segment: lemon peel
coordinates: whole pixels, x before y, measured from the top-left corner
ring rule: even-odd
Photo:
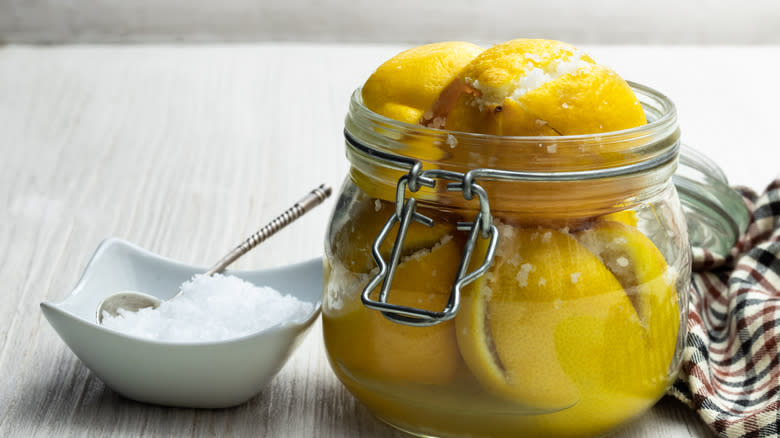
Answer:
[[[458,75],[461,69],[484,49],[471,43],[455,41],[429,44],[412,48],[402,52],[385,62],[371,75],[362,87],[362,98],[366,107],[377,113],[396,120],[414,124],[421,123],[425,115],[428,121],[433,122],[434,116],[430,111],[442,92]]]
[[[635,210],[623,210],[604,215],[599,218],[599,220],[604,221],[610,221],[619,222],[624,224],[630,226],[636,227],[638,222],[638,216]]]
[[[636,312],[636,317],[627,318],[613,307],[603,324],[589,316],[578,316],[562,322],[556,329],[556,343],[562,343],[565,332],[568,347],[559,351],[560,363],[570,377],[579,382],[583,396],[582,401],[570,409],[538,417],[539,434],[543,435],[566,436],[588,436],[601,433],[640,413],[655,402],[671,382],[672,370],[679,320],[675,278],[663,256],[650,239],[635,227],[614,221],[601,220],[590,228],[576,233],[576,238],[603,262],[622,285]]]
[[[428,327],[413,327],[403,325],[387,320],[380,312],[361,308],[359,297],[353,297],[358,304],[352,312],[326,315],[323,319],[326,346],[333,356],[343,363],[346,368],[383,381],[429,384],[446,384],[454,378],[461,367],[461,361],[455,337],[453,320]],[[397,268],[387,301],[399,305],[438,311],[442,310],[449,300],[451,281],[455,276],[462,249],[462,241],[446,234],[433,247],[422,249],[402,258]],[[360,343],[359,349],[354,342]]]
[[[333,230],[334,236],[330,240],[332,244],[333,257],[347,269],[356,273],[367,273],[377,266],[372,254],[372,247],[376,238],[387,221],[395,212],[395,203],[367,196],[362,196],[348,207],[350,220]],[[447,223],[442,220],[437,220],[433,227],[429,228],[419,223],[412,223],[408,231],[404,243],[402,255],[406,256],[424,249],[432,247],[446,235],[455,232],[455,226]],[[388,260],[399,227],[395,226],[390,232],[380,247],[380,251],[384,258]],[[436,217],[432,212],[425,211],[425,215]]]
[[[629,85],[612,70],[596,63],[588,56],[569,44],[551,40],[517,39],[494,46],[482,52],[464,68],[458,78],[467,88],[449,114],[446,125],[447,129],[498,135],[568,135],[601,133],[639,126],[646,123],[644,112]]]
[[[428,327],[414,327],[402,325],[388,320],[378,312],[372,312],[370,330],[373,334],[372,341],[375,347],[374,356],[377,374],[394,380],[427,384],[445,384],[455,377],[461,361],[455,337],[453,320]],[[404,258],[397,268],[388,300],[394,304],[434,311],[441,311],[449,301],[451,283],[455,276],[460,258],[462,246],[448,235],[431,249],[425,249]]]
[[[595,254],[622,284],[638,314],[646,333],[647,342],[643,361],[638,361],[637,365],[644,368],[641,376],[632,376],[628,385],[647,385],[652,391],[659,381],[667,376],[674,353],[680,318],[676,287],[676,272],[667,263],[664,257],[651,240],[636,228],[619,222],[611,221],[603,221],[594,224],[592,228],[579,232],[577,238],[582,244]],[[617,376],[626,376],[626,372],[621,372]]]
[[[638,324],[639,320],[621,285],[599,260],[572,236],[560,230],[540,228],[519,228],[499,223],[500,240],[493,266],[487,274],[464,290],[461,308],[456,318],[456,329],[459,348],[466,364],[480,383],[497,396],[540,409],[556,410],[575,405],[583,396],[577,376],[570,376],[560,362],[559,356],[572,346],[569,339],[577,333],[577,327],[558,328],[571,318],[588,318],[600,325],[608,324],[610,312],[616,312],[625,320],[632,320]],[[578,358],[584,367],[597,367],[601,358],[588,356]]]
[[[448,88],[464,66],[484,49],[468,42],[454,41],[430,44],[412,48],[402,52],[380,65],[364,84],[361,91],[362,102],[366,107],[376,113],[395,120],[411,124],[417,124],[440,128],[444,127],[445,115],[440,115],[438,106],[452,98],[457,98],[457,94]],[[408,130],[401,132],[383,127],[380,122],[376,130],[402,144],[403,154],[426,160],[438,160],[445,156],[443,149],[450,149],[446,135],[418,135]],[[372,183],[368,177],[352,171],[356,184],[375,197],[393,201],[395,194],[395,184],[400,174],[390,169],[377,168],[374,173],[382,182]]]
[[[379,379],[409,383],[442,384],[449,382],[456,374],[462,363],[455,339],[453,320],[430,327],[409,327],[387,320],[380,312],[364,308],[359,297],[360,292],[377,268],[370,249],[377,235],[395,209],[395,205],[386,201],[361,196],[348,206],[350,220],[333,231],[332,266],[327,271],[329,288],[344,283],[352,292],[340,310],[324,312],[323,321],[326,345],[333,357],[338,357],[345,367]],[[453,280],[460,261],[463,245],[462,237],[452,225],[438,221],[431,229],[417,222],[410,226],[403,244],[402,255],[397,268],[387,300],[394,304],[437,311],[441,310],[447,305]],[[380,247],[383,257],[388,261],[397,230],[397,224]],[[436,217],[432,212],[422,209],[421,213]],[[341,275],[345,280],[333,278],[335,274]],[[355,278],[361,279],[356,286]],[[363,347],[356,348],[356,342]]]

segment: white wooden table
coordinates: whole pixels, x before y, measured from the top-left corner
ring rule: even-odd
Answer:
[[[280,374],[265,391],[245,405],[225,410],[172,409],[145,405],[120,398],[87,370],[59,339],[38,310],[39,301],[62,299],[76,282],[96,245],[107,236],[120,236],[163,255],[205,266],[302,194],[323,181],[339,187],[347,169],[341,134],[349,94],[378,64],[401,46],[269,45],[186,47],[0,47],[0,364],[0,436],[36,436],[243,435],[277,437],[386,437],[399,435],[373,418],[337,381],[325,360],[319,323]],[[780,83],[775,77],[780,65],[780,48],[727,48],[593,47],[590,53],[628,78],[662,89],[678,103],[685,141],[705,151],[723,166],[733,182],[761,189],[778,172],[780,141],[776,137]],[[238,267],[266,267],[299,261],[321,254],[326,221],[333,204],[331,200],[240,261]],[[617,434],[622,437],[701,437],[709,434],[697,416],[675,400],[665,399],[649,413]]]

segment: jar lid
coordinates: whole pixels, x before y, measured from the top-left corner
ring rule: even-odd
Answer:
[[[727,178],[719,166],[700,152],[689,146],[683,145],[680,152],[678,168],[673,178],[685,215],[688,228],[689,240],[692,246],[696,246],[725,257],[746,229],[750,219],[750,213],[741,195],[729,186]]]

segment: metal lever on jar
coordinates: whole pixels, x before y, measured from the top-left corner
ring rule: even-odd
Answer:
[[[388,303],[388,298],[395,272],[399,262],[405,238],[411,223],[415,221],[431,226],[434,222],[429,218],[416,212],[416,199],[410,197],[404,201],[403,194],[410,178],[407,174],[399,180],[397,202],[403,202],[384,225],[372,246],[372,254],[379,268],[379,272],[374,276],[363,290],[361,300],[366,307],[379,311],[388,319],[401,324],[413,326],[431,326],[454,318],[459,308],[461,289],[486,272],[493,260],[498,237],[498,229],[480,211],[473,222],[459,222],[457,229],[470,232],[451,291],[448,302],[444,309],[439,312]],[[484,237],[490,239],[483,263],[471,273],[467,272],[479,234],[488,234]],[[391,252],[389,266],[381,254],[380,247],[396,223],[399,223],[399,229]],[[371,299],[371,293],[381,284],[378,300]],[[483,190],[479,188],[481,204],[487,205],[487,199]],[[419,167],[415,166],[411,172],[419,171]],[[448,187],[451,191],[455,185],[451,183]],[[482,233],[483,228],[490,231]],[[489,212],[490,208],[483,208]],[[424,184],[430,186],[434,184]]]

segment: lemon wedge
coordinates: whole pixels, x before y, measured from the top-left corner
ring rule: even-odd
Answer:
[[[676,288],[677,272],[668,265],[664,257],[651,240],[636,228],[619,222],[608,221],[594,223],[592,228],[579,232],[576,239],[597,256],[621,283],[638,314],[646,334],[646,343],[641,361],[636,361],[635,368],[640,368],[641,374],[634,374],[623,371],[615,375],[623,377],[621,384],[636,388],[649,388],[651,392],[656,389],[659,382],[665,382],[675,350],[680,317]]]
[[[365,106],[375,112],[398,121],[414,124],[421,123],[424,119],[433,122],[432,108],[435,102],[439,99],[442,92],[458,75],[463,67],[484,49],[467,42],[442,42],[415,47],[402,52],[382,64],[369,78],[362,87],[362,96]]]
[[[596,63],[587,55],[570,45],[557,41],[533,39],[517,39],[494,46],[482,52],[461,71],[457,80],[465,86],[465,91],[447,116],[446,129],[500,135],[565,135],[592,134],[636,127],[646,123],[644,112],[629,85],[612,70]]]
[[[431,384],[445,384],[454,377],[462,362],[456,343],[453,320],[428,327],[411,327],[387,320],[380,312],[363,307],[359,299],[360,292],[377,268],[371,253],[371,245],[394,208],[394,204],[378,200],[364,199],[352,206],[353,218],[336,231],[333,261],[343,267],[341,276],[353,276],[356,272],[362,279],[360,285],[334,278],[335,269],[330,269],[328,283],[337,286],[342,283],[350,288],[348,301],[339,312],[326,312],[323,318],[325,340],[328,350],[344,364],[346,368],[383,381]],[[434,311],[442,311],[447,304],[461,257],[463,246],[462,236],[451,226],[440,222],[431,229],[417,223],[411,224],[404,242],[403,251],[388,296],[388,303]],[[383,255],[388,261],[397,230],[397,225],[381,247]]]
[[[466,364],[480,383],[497,396],[541,410],[564,409],[577,403],[583,396],[577,374],[572,377],[561,363],[561,357],[572,347],[573,339],[583,327],[565,325],[571,318],[586,318],[589,330],[592,324],[603,330],[615,314],[639,327],[639,318],[618,281],[597,258],[572,236],[559,230],[540,228],[518,228],[508,225],[499,225],[499,232],[501,236],[493,265],[489,272],[464,291],[461,309],[456,318],[458,345]],[[583,367],[597,367],[602,358],[594,356],[578,357]],[[601,343],[606,339],[598,338],[590,342]]]
[[[374,112],[397,121],[440,128],[444,127],[445,116],[438,106],[447,105],[459,96],[459,90],[448,87],[464,67],[483,49],[471,43],[457,41],[428,44],[403,51],[379,66],[362,87],[361,94],[364,105]],[[444,148],[448,148],[446,135],[414,135],[405,130],[386,129],[381,123],[374,129],[404,145],[402,154],[425,160],[438,160],[445,156]],[[350,173],[353,181],[370,196],[388,200],[394,200],[397,179],[404,173],[392,169],[376,166],[368,174],[353,167]],[[418,195],[424,198],[432,196],[425,189]]]
[[[372,247],[383,226],[395,211],[395,203],[366,196],[360,196],[349,208],[348,215],[351,219],[333,230],[334,235],[331,239],[333,255],[346,269],[356,273],[366,273],[377,267],[372,254]],[[431,248],[446,235],[455,231],[455,226],[447,223],[442,220],[436,220],[434,226],[430,228],[418,223],[411,224],[404,241],[402,256],[409,256],[418,251]],[[389,260],[390,253],[396,237],[398,226],[396,225],[390,232],[380,247],[380,251],[385,260]],[[435,217],[429,210],[420,210],[424,214]]]

